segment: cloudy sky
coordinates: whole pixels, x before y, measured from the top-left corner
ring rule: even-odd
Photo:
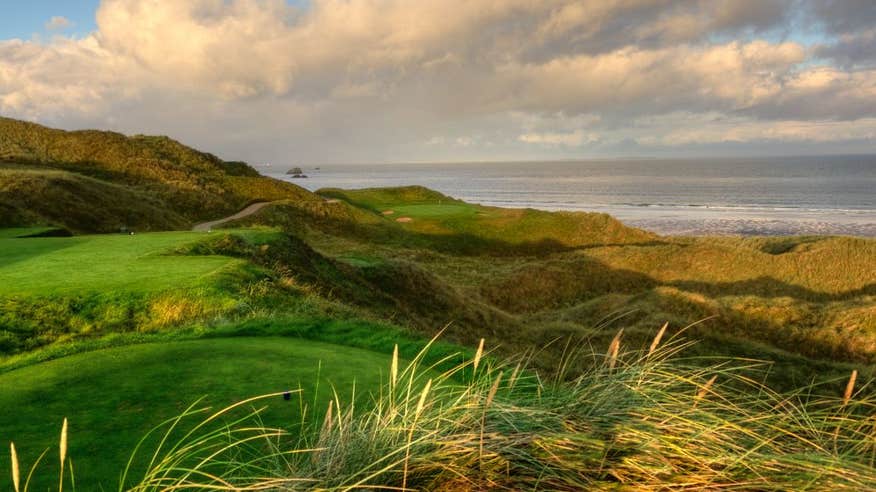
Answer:
[[[282,163],[377,162],[556,159],[613,156],[669,156],[876,153],[876,3],[872,0],[374,0],[0,0],[0,114],[64,128],[99,128],[131,133],[166,134],[229,159]]]

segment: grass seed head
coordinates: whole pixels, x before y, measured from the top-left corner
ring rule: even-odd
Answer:
[[[415,418],[419,417],[419,416],[424,408],[426,400],[432,384],[432,379],[430,378],[427,383],[422,392],[415,412]]]
[[[608,353],[608,358],[609,368],[612,369],[614,368],[616,364],[620,346],[620,342],[623,331],[623,328],[621,328],[610,343]]]
[[[478,367],[483,354],[485,340],[482,338],[479,343],[479,345],[474,358],[473,365],[474,370],[477,370]]]
[[[324,420],[322,429],[325,434],[331,431],[333,426],[333,407],[334,401],[330,400]]]
[[[67,418],[64,418],[61,432],[59,448],[60,460],[59,492],[63,490],[63,484],[64,464],[66,460],[67,453],[68,437],[68,423]]]
[[[657,348],[669,325],[669,322],[666,322],[658,332],[654,338],[646,355],[650,357],[654,353]]]
[[[66,460],[68,441],[68,423],[67,418],[64,418],[61,431],[59,448],[60,458],[60,462],[63,464]]]
[[[397,383],[398,371],[398,344],[395,344],[394,346],[391,367],[391,389],[395,390],[394,389]]]
[[[485,403],[485,409],[490,406],[497,392],[502,379],[503,373],[504,372],[500,371],[489,391],[488,396]]]
[[[699,390],[696,395],[694,403],[694,407],[708,394],[712,386],[715,382],[717,378],[717,375],[713,375]]]
[[[853,370],[848,381],[843,397],[843,406],[847,405],[851,398],[853,394],[856,380],[858,372],[857,370]]]
[[[19,492],[20,482],[20,471],[18,459],[14,443],[10,443],[10,452],[12,472],[13,487],[15,492]]]

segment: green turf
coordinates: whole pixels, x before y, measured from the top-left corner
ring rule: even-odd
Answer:
[[[394,188],[375,188],[351,190],[323,189],[317,192],[325,197],[345,201],[350,204],[383,215],[389,222],[404,217],[410,220],[400,222],[403,229],[414,234],[420,242],[405,241],[409,244],[437,247],[442,250],[481,254],[513,250],[527,254],[549,252],[554,250],[601,244],[621,244],[649,242],[655,238],[653,234],[627,227],[606,214],[562,212],[555,213],[528,209],[506,209],[470,204],[419,186]]]
[[[36,238],[0,239],[0,296],[38,294],[52,294],[91,291],[117,292],[121,291],[144,292],[198,285],[215,274],[241,262],[227,257],[198,257],[165,255],[169,250],[203,239],[206,234],[191,232],[170,232],[130,235],[101,235],[64,238]]]
[[[389,365],[389,357],[364,350],[293,338],[262,337],[248,338],[240,337],[137,345],[84,353],[23,368],[0,375],[0,442],[14,441],[24,466],[28,467],[46,447],[54,446],[40,475],[43,480],[31,490],[44,490],[57,479],[57,441],[63,417],[69,420],[70,455],[74,461],[77,489],[96,490],[98,480],[106,490],[114,489],[117,479],[137,441],[150,429],[165,419],[176,415],[197,398],[208,395],[205,405],[222,406],[253,396],[302,387],[311,406],[315,398],[321,411],[335,386],[342,398],[349,396],[355,380],[357,395],[364,395],[378,385],[381,371]],[[266,425],[290,426],[299,421],[299,402],[276,399],[264,415]],[[0,490],[10,490],[8,473],[0,473]],[[8,463],[8,443],[0,451],[0,462]]]
[[[55,229],[52,227],[20,227],[16,228],[12,228],[0,229],[0,240],[5,239],[17,238],[27,236],[43,233]]]
[[[406,216],[414,218],[461,218],[474,217],[477,213],[477,207],[467,204],[425,204],[423,205],[410,205],[394,206],[391,210],[395,211],[392,217],[397,217]]]

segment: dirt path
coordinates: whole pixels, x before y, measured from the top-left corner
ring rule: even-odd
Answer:
[[[257,202],[259,203],[254,203],[233,215],[217,220],[206,222],[195,225],[192,229],[194,231],[207,231],[216,226],[252,215],[270,203],[271,202]]]

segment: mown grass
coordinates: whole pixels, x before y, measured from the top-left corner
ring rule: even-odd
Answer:
[[[423,218],[439,218],[443,219],[454,218],[473,218],[478,212],[476,207],[468,204],[427,204],[425,205],[410,205],[394,206],[391,210],[394,214],[388,214],[387,217],[397,219],[400,217]]]
[[[251,395],[301,389],[306,392],[308,412],[322,411],[335,390],[347,399],[354,385],[363,395],[377,388],[385,356],[361,349],[293,338],[259,337],[228,338],[142,344],[89,352],[14,370],[0,375],[0,442],[16,441],[21,461],[31,464],[44,449],[56,445],[59,423],[66,417],[70,424],[70,455],[74,460],[77,489],[84,490],[113,489],[131,451],[141,436],[158,423],[177,414],[199,398],[207,396],[200,404],[222,407]],[[298,400],[286,402],[278,396],[261,416],[266,425],[291,428],[300,422],[302,409]],[[54,484],[51,479],[35,482],[33,490],[43,490]],[[10,490],[9,476],[0,473],[0,490]],[[5,445],[0,453],[0,461],[8,463],[8,449]],[[44,478],[50,475],[44,471],[39,475]]]
[[[185,288],[207,283],[222,271],[239,266],[241,262],[230,258],[215,257],[168,256],[161,253],[185,244],[204,240],[205,233],[174,232],[130,235],[102,235],[61,238],[30,238],[0,239],[0,296],[24,296],[54,294],[88,291],[111,292],[150,292],[174,287]]]
[[[0,229],[0,239],[5,239],[18,238],[42,234],[54,230],[50,227],[21,227],[19,228],[10,228]]]

